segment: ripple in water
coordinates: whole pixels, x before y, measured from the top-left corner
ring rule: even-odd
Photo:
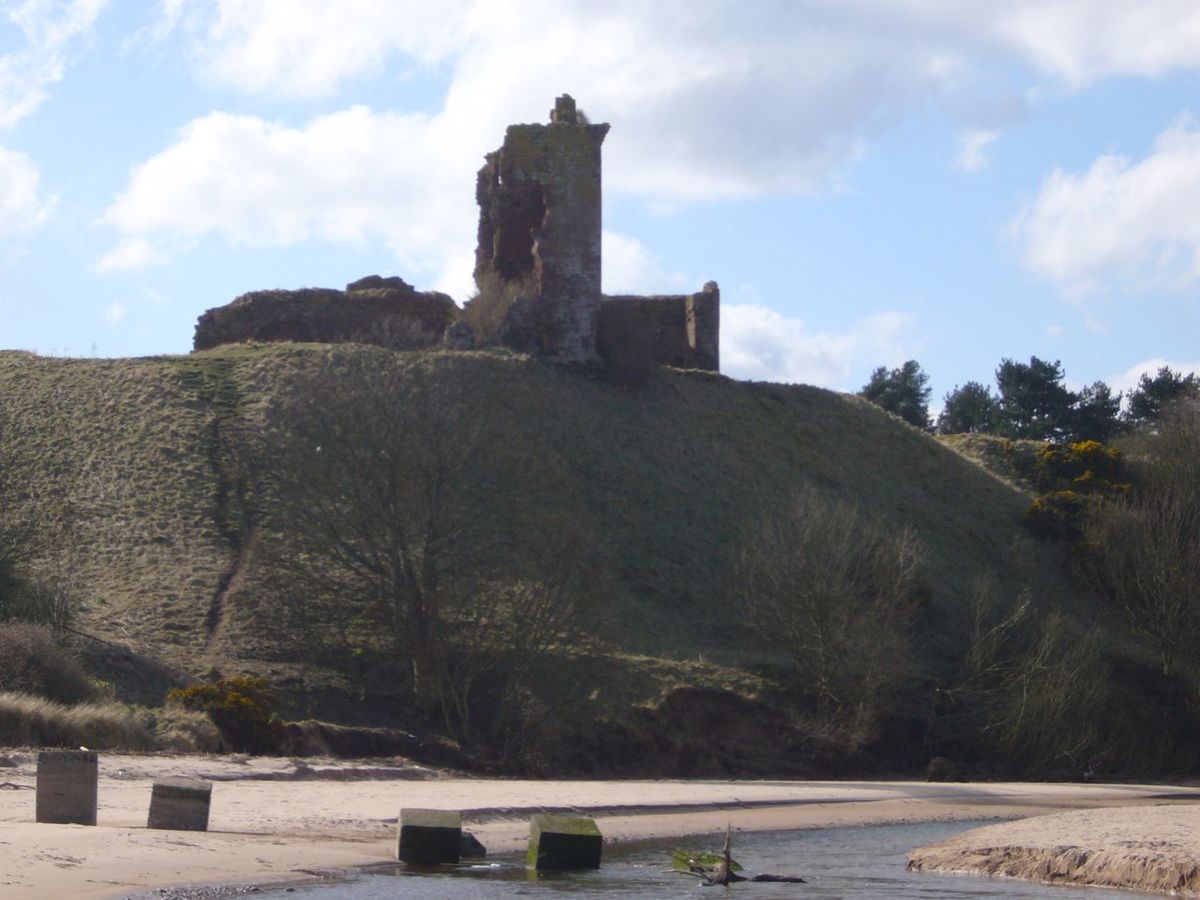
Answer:
[[[517,896],[550,898],[567,895],[580,898],[720,898],[735,895],[754,900],[803,897],[807,900],[881,900],[951,900],[982,897],[1073,900],[1124,900],[1155,895],[1091,888],[1055,887],[1018,881],[909,873],[903,867],[907,850],[941,840],[986,822],[959,822],[821,829],[776,833],[735,833],[734,856],[750,874],[766,873],[802,876],[808,884],[743,883],[726,888],[703,886],[690,877],[669,872],[672,847],[719,850],[724,835],[631,843],[605,849],[604,866],[599,871],[558,875],[530,874],[517,857],[497,858],[485,864],[467,865],[434,874],[406,872],[401,866],[362,875],[341,883],[297,887],[287,892],[265,890],[255,895],[266,898],[303,898],[309,900],[390,900],[398,896],[420,900],[487,900]]]

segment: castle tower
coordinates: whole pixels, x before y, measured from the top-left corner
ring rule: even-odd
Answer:
[[[568,94],[557,98],[548,124],[509,125],[502,148],[488,155],[477,179],[477,199],[480,209],[475,275],[478,294],[468,313],[478,331],[499,337],[506,345],[563,363],[586,363],[596,359],[596,328],[601,297],[601,146],[610,125],[590,125]]]

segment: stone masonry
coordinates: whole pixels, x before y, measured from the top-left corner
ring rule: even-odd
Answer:
[[[440,292],[419,292],[398,277],[382,278],[376,275],[350,283],[344,291],[327,288],[258,291],[244,294],[225,306],[208,310],[198,319],[193,346],[196,351],[239,342],[355,342],[375,344],[395,349],[406,349],[437,344],[458,313],[451,297]]]
[[[644,342],[651,359],[656,364],[683,368],[719,371],[719,288],[715,282],[708,282],[701,292],[688,295],[658,296],[604,296],[601,300],[598,331],[598,348],[602,357],[609,358],[622,351],[620,344],[635,341]]]
[[[499,344],[556,363],[589,367],[602,363],[607,372],[647,372],[656,364],[719,371],[719,290],[713,281],[696,294],[673,296],[602,296],[601,291],[601,148],[610,126],[590,123],[569,94],[557,97],[548,124],[516,124],[508,126],[502,147],[486,156],[475,185],[479,216],[475,269],[476,295],[461,311],[445,293],[418,292],[400,279],[371,276],[348,285],[346,290],[255,291],[200,316],[194,342],[195,350],[243,341],[365,342],[402,350],[440,344],[450,350]]]
[[[610,126],[588,124],[569,95],[558,96],[549,124],[509,125],[502,148],[488,155],[477,179],[477,198],[480,208],[475,274],[479,295],[476,302],[485,329],[494,324],[500,341],[513,348],[564,363],[586,363],[596,359],[595,341],[601,286],[601,146]]]

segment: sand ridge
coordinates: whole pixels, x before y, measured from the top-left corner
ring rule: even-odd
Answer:
[[[1200,802],[1187,791],[1165,804],[1130,808],[1081,810],[1037,817],[978,828],[934,845],[915,850],[908,855],[907,868],[917,871],[1012,877],[1049,883],[1100,886],[1196,897],[1200,895]]]

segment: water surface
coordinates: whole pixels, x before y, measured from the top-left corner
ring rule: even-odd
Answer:
[[[311,900],[388,900],[399,896],[421,900],[498,900],[505,897],[552,898],[564,897],[609,899],[650,897],[767,900],[775,898],[804,898],[814,900],[881,900],[961,900],[965,898],[1022,898],[1042,900],[1125,900],[1156,895],[1093,888],[1055,887],[1014,880],[911,873],[904,870],[904,853],[988,822],[959,822],[834,828],[775,833],[734,833],[734,857],[750,875],[765,873],[803,876],[807,884],[740,883],[729,887],[703,887],[693,878],[668,871],[672,847],[718,851],[724,836],[637,842],[605,848],[604,865],[599,871],[561,875],[538,875],[528,872],[519,858],[505,857],[436,873],[414,873],[398,866],[361,875],[343,883],[297,887],[288,892],[264,890],[257,896]]]

